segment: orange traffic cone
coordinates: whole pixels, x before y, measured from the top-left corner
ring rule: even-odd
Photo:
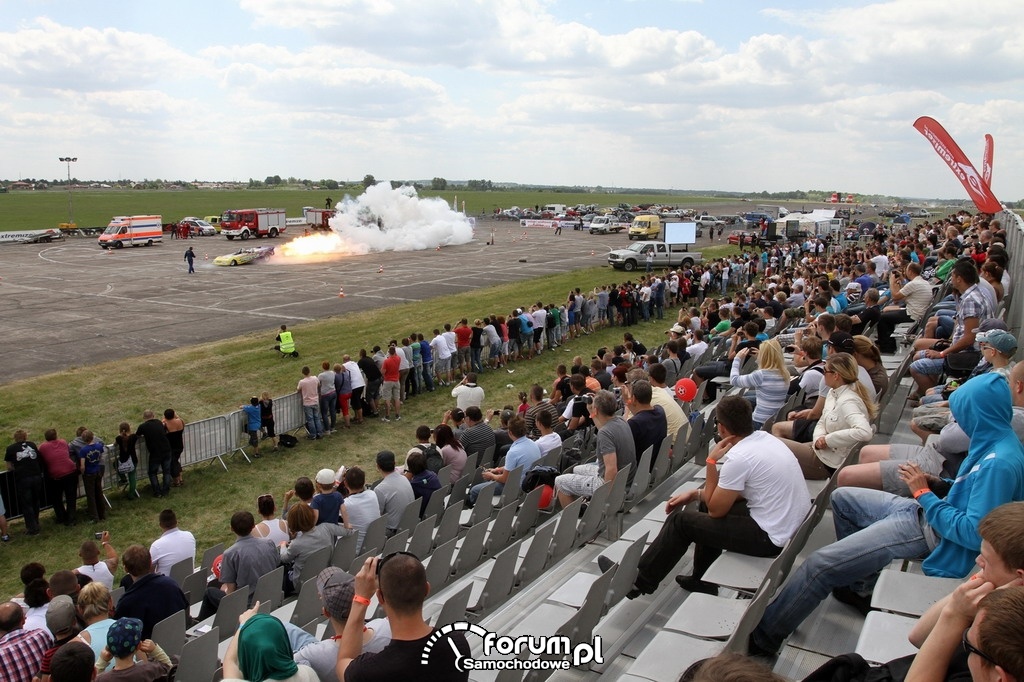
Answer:
[[[597,255],[596,254],[594,250],[593,251],[592,249],[591,256]]]
[[[377,274],[381,274],[384,272],[384,268],[383,264],[380,264],[377,272],[379,273]]]
[[[206,253],[204,255],[204,260],[209,260],[209,255],[210,254]]]
[[[339,289],[338,297],[340,298],[344,298],[345,296],[344,289],[342,285]]]

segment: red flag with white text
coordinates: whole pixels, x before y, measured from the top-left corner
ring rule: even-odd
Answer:
[[[960,148],[942,126],[932,118],[924,116],[917,119],[913,126],[932,144],[933,148],[962,184],[979,211],[986,213],[997,213],[1002,210],[1002,206],[991,190],[988,184]]]

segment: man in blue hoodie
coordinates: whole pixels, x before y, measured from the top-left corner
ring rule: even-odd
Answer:
[[[1012,409],[1010,384],[1016,395],[1024,390],[1024,362],[1013,369],[1008,380],[996,373],[978,376],[950,395],[950,407],[954,417],[970,438],[970,448],[954,482],[927,476],[911,463],[901,467],[901,476],[913,493],[913,500],[880,491],[854,488],[839,488],[830,496],[838,541],[812,554],[792,575],[763,616],[748,642],[751,655],[774,656],[784,641],[830,592],[844,602],[861,607],[870,599],[860,594],[871,589],[878,572],[895,559],[924,559],[922,566],[926,575],[961,578],[969,573],[980,550],[979,522],[992,509],[1007,502],[1024,500],[1024,449],[1011,428]]]

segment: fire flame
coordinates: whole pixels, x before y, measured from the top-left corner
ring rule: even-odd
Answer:
[[[282,245],[276,252],[289,260],[303,260],[307,262],[314,260],[327,260],[337,256],[351,253],[337,233],[331,232],[327,233],[318,233],[296,238]]]

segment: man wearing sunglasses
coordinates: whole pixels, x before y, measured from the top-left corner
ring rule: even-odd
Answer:
[[[381,558],[368,558],[355,577],[355,592],[350,613],[338,648],[337,679],[352,682],[367,680],[387,682],[403,679],[428,679],[443,682],[464,682],[470,676],[458,668],[459,659],[470,656],[470,649],[463,633],[456,632],[437,641],[425,665],[421,659],[428,641],[435,630],[423,620],[422,607],[430,588],[423,565],[418,558],[408,552],[397,552]],[[376,595],[387,616],[391,629],[391,643],[377,654],[361,653],[362,644],[361,631],[370,599]]]

